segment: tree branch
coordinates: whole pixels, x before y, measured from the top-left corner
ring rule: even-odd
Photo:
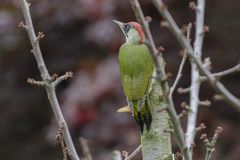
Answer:
[[[187,56],[185,55],[187,54],[184,54],[181,61],[177,75],[173,84],[171,88],[170,87],[170,91],[169,95],[171,95],[172,96],[175,90],[178,83],[182,76],[182,72],[184,65],[186,61]]]
[[[183,48],[187,50],[187,56],[196,64],[198,68],[208,80],[208,81],[215,90],[223,95],[227,102],[233,106],[236,110],[240,112],[240,100],[237,98],[230,92],[225,88],[223,84],[216,79],[207,68],[205,68],[200,59],[194,55],[194,51],[190,44],[187,41],[181,30],[179,28],[167,9],[162,1],[163,0],[152,0],[159,12],[165,20],[169,23],[169,27],[172,32],[175,36],[176,38],[179,42],[182,47]]]
[[[207,135],[208,134],[202,134],[200,138],[201,140],[202,138],[204,145],[205,143],[206,149],[207,152],[206,153],[205,160],[211,160],[212,154],[215,150],[215,145],[219,136],[219,134],[223,131],[222,127],[217,127],[217,129],[216,129],[212,139],[211,141],[208,140]]]
[[[56,78],[53,82],[53,86],[56,86],[61,82],[68,79],[69,78],[73,77],[73,73],[69,71],[70,72],[67,72],[63,75],[59,77]]]
[[[132,160],[137,154],[137,153],[141,151],[141,145],[139,145],[131,154],[124,159],[125,160]]]
[[[200,89],[201,81],[199,81],[199,74],[200,76],[199,70],[196,64],[192,61],[191,62],[191,78],[190,97],[190,111],[188,114],[187,126],[186,137],[186,141],[187,147],[191,150],[193,143],[194,145],[194,140],[196,132],[195,130],[196,128],[197,115],[198,111],[199,103],[199,93]],[[195,8],[196,14],[196,23],[195,27],[196,29],[195,33],[194,50],[194,55],[200,59],[201,59],[203,42],[204,36],[204,16],[205,4],[205,0],[197,0],[197,7]]]
[[[235,65],[234,67],[227,69],[226,70],[215,73],[213,73],[213,76],[217,79],[219,79],[223,77],[236,72],[240,72],[240,64]],[[200,81],[205,81],[208,79],[204,76],[201,76],[199,77]]]
[[[152,55],[155,65],[160,83],[162,87],[163,93],[164,95],[168,95],[169,91],[169,86],[166,80],[166,73],[165,73],[163,60],[161,52],[157,49],[155,45],[150,31],[149,26],[144,17],[142,10],[138,1],[139,0],[130,0],[133,10],[138,21],[143,27],[147,40],[147,44],[151,51]],[[166,98],[167,110],[169,114],[171,120],[173,124],[174,132],[174,133],[176,140],[185,160],[189,160],[190,158],[190,154],[188,150],[186,149],[186,145],[184,137],[184,133],[183,131],[175,109],[173,101],[171,96],[167,96]]]
[[[172,96],[174,92],[174,90],[175,90],[178,83],[182,76],[182,72],[184,65],[186,61],[186,57],[187,58],[185,51],[186,52],[185,50],[184,52],[181,63],[180,64],[178,72],[174,82],[171,88],[170,87],[170,91],[169,95]],[[187,27],[187,39],[189,42],[190,44],[190,37],[192,25],[190,22]]]
[[[92,156],[89,149],[88,144],[86,139],[85,141],[85,139],[81,137],[82,138],[79,138],[80,145],[82,146],[83,157],[85,157],[82,159],[87,160],[92,160]]]
[[[56,82],[52,81],[52,79],[49,74],[44,61],[42,55],[39,44],[40,39],[44,37],[43,33],[39,32],[38,36],[36,36],[33,26],[32,20],[31,17],[29,10],[29,4],[25,1],[27,0],[20,0],[21,4],[21,6],[25,21],[26,25],[24,25],[33,48],[32,51],[37,63],[39,71],[40,71],[42,80],[45,84],[45,88],[48,96],[49,101],[53,110],[56,120],[60,129],[61,129],[63,138],[66,145],[67,151],[69,155],[72,160],[81,160],[78,156],[74,146],[69,132],[68,127],[62,114],[56,94],[55,89],[55,85],[53,85],[58,83],[58,81]],[[23,27],[23,23],[21,23],[22,25]]]

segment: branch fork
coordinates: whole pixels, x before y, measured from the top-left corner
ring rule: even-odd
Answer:
[[[27,79],[27,83],[32,84],[30,85],[45,86],[45,87],[48,86],[53,85],[55,87],[61,82],[68,79],[69,78],[73,77],[73,73],[70,71],[68,72],[67,72],[63,75],[59,77],[58,76],[57,74],[53,74],[53,76],[51,76],[49,80],[38,81],[34,79],[30,78]]]

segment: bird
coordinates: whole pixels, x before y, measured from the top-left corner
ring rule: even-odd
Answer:
[[[147,132],[151,129],[152,117],[151,111],[149,105],[149,101],[148,97],[151,90],[153,81],[152,77],[154,69],[154,63],[152,58],[150,49],[148,47],[145,42],[146,42],[144,32],[142,27],[139,23],[135,22],[131,22],[125,23],[115,20],[113,20],[121,29],[126,39],[124,43],[120,46],[118,56],[119,65],[120,69],[120,77],[123,88],[124,93],[127,99],[128,105],[131,109],[132,114],[140,129],[142,134],[146,127]]]

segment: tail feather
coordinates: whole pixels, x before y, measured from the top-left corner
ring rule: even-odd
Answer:
[[[142,134],[143,132],[143,126],[144,124],[142,118],[141,112],[138,111],[137,101],[133,101],[132,104],[133,104],[133,108],[134,112],[133,110],[135,120],[137,123],[141,131]]]
[[[145,104],[142,109],[143,121],[145,123],[147,131],[149,131],[151,127],[152,119],[152,117],[151,112],[149,106],[147,102],[145,102]]]
[[[133,101],[133,108],[134,112],[132,113],[134,113],[134,117],[140,129],[141,133],[143,133],[144,129],[144,123],[148,132],[149,131],[151,127],[152,119],[151,112],[147,103],[146,101],[142,107],[141,106],[141,111],[138,110],[137,101]]]

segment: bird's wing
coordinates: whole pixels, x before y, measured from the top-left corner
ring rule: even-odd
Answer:
[[[124,92],[126,96],[130,101],[137,100],[141,100],[142,98],[145,94],[147,90],[149,81],[149,78],[152,77],[153,69],[154,67],[151,55],[150,56],[150,51],[147,47],[146,45],[130,44],[125,44],[121,46],[119,53],[120,74],[124,91]]]

